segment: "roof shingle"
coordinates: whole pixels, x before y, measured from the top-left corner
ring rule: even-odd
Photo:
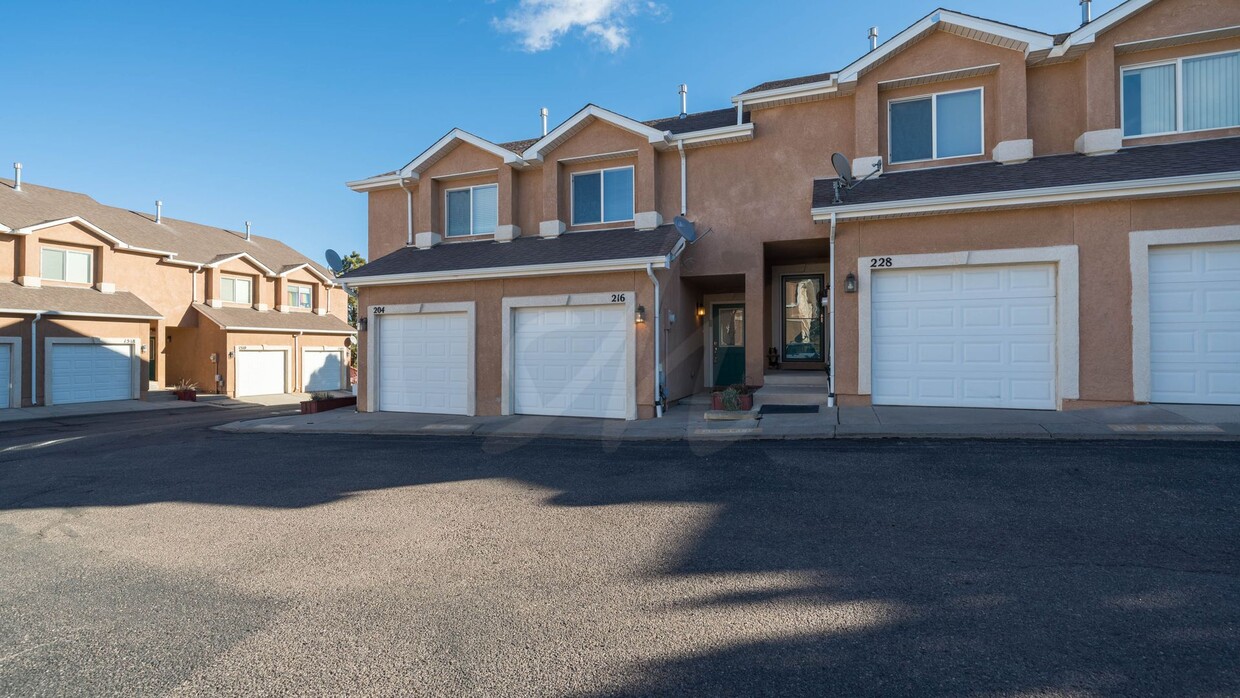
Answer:
[[[0,282],[0,312],[20,310],[66,315],[100,315],[124,317],[157,319],[161,317],[159,313],[133,294],[128,292],[103,293],[91,288],[77,287],[44,286],[37,288],[23,286],[8,282]]]
[[[341,334],[354,332],[353,328],[335,315],[319,315],[307,312],[290,312],[260,311],[246,307],[233,307],[213,308],[204,304],[194,304],[194,309],[225,330],[234,329],[268,329],[274,331],[282,331]]]

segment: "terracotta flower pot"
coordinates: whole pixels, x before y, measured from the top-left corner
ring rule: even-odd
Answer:
[[[743,394],[738,397],[739,407],[739,411],[749,411],[753,409],[753,394]],[[727,410],[724,404],[722,392],[715,392],[712,396],[712,410],[719,411]]]
[[[192,390],[179,390],[173,391],[178,401],[196,401],[196,391]]]
[[[322,400],[314,400],[302,401],[300,404],[301,414],[314,414],[344,407],[356,405],[357,400],[356,396],[349,396],[345,397],[339,397]]]

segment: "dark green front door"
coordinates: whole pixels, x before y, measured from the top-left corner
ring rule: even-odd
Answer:
[[[745,383],[745,337],[744,304],[714,305],[712,311],[712,341],[714,386],[721,387]]]

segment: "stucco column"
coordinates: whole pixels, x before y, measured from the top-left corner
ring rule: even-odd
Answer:
[[[217,308],[222,307],[221,292],[221,276],[219,268],[209,267],[205,269],[205,296],[203,300],[208,306]]]
[[[656,165],[657,155],[653,144],[646,143],[639,147],[637,157],[637,164],[635,174],[635,210],[639,212],[657,211],[657,178]]]
[[[1000,66],[998,76],[998,141],[1013,141],[1029,139],[1027,97],[1027,71],[1024,61],[1017,63],[1005,63]]]
[[[414,197],[414,233],[431,232],[439,232],[434,220],[433,211],[435,184],[432,179],[421,179],[413,193]]]
[[[1115,104],[1117,98],[1115,57],[1113,51],[1104,49],[1087,51],[1084,57],[1085,65],[1084,75],[1085,83],[1082,92],[1086,97],[1086,131],[1099,131],[1118,128]]]
[[[19,285],[36,287],[41,285],[41,269],[39,257],[39,245],[29,236],[17,236],[17,259],[16,280]]]
[[[503,226],[515,224],[517,214],[516,207],[517,198],[515,173],[512,167],[500,166],[498,173],[498,225]]]
[[[851,155],[855,158],[863,158],[879,156],[879,131],[880,127],[879,110],[879,96],[876,84],[863,84],[859,82],[854,96],[855,116],[855,152]]]
[[[287,295],[288,282],[286,277],[277,277],[275,280],[275,298],[274,307],[277,312],[287,312],[289,309]]]
[[[745,383],[754,386],[761,386],[764,381],[765,353],[766,355],[764,324],[766,320],[764,309],[765,295],[765,277],[764,270],[760,268],[745,275],[745,338],[746,342],[745,357]],[[762,254],[759,250],[757,259],[762,259]]]
[[[267,310],[273,307],[273,298],[275,286],[275,280],[269,279],[262,275],[259,275],[255,277],[254,307],[258,310]]]
[[[560,213],[561,207],[559,199],[560,167],[558,161],[548,160],[542,165],[542,213],[539,234],[545,237],[554,237],[565,231],[566,223]]]

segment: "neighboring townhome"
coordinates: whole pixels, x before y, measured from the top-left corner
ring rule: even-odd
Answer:
[[[403,168],[348,185],[369,195],[369,264],[347,276],[360,302],[360,410],[650,418],[668,404],[714,387],[743,383],[759,388],[759,402],[1053,409],[1152,402],[1240,404],[1240,4],[1232,0],[1130,0],[1094,19],[1087,1],[1081,27],[1055,35],[939,9],[839,70],[762,84],[735,96],[729,109],[641,122],[591,104],[540,138],[501,145],[455,129]]]
[[[101,205],[86,195],[23,183],[19,165],[12,180],[0,179],[0,384],[10,388],[0,396],[0,408],[145,398],[149,389],[174,386],[183,379],[196,383],[201,391],[243,396],[348,388],[346,340],[355,332],[345,321],[348,297],[328,271],[277,240],[241,233],[162,217],[158,203],[154,215]]]

